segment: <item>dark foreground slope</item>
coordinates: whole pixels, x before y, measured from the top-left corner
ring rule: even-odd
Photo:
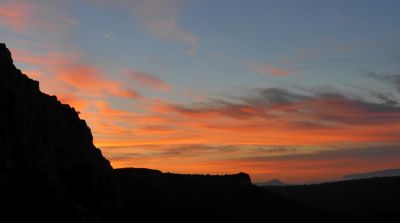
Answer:
[[[226,176],[210,176],[167,174],[157,171],[141,169],[126,169],[114,170],[98,149],[93,145],[91,131],[74,109],[59,102],[55,96],[50,96],[40,92],[38,82],[30,79],[14,66],[10,53],[4,44],[0,45],[0,218],[11,218],[7,222],[20,222],[24,220],[30,222],[231,222],[257,223],[262,222],[290,222],[294,221],[317,222],[335,222],[337,217],[302,206],[251,184],[249,177],[245,174]]]
[[[361,222],[400,222],[400,177],[385,177],[383,178],[377,178],[354,180],[336,182],[311,185],[288,186],[280,187],[263,187],[269,191],[274,192],[287,198],[292,199],[300,203],[308,206],[330,211],[339,214],[344,214],[353,216]]]
[[[13,211],[24,210],[14,216],[22,218],[32,215],[44,217],[59,211],[69,210],[64,219],[57,219],[68,221],[68,217],[76,215],[86,219],[92,219],[93,215],[100,216],[109,216],[119,208],[118,186],[114,181],[113,171],[108,161],[102,156],[101,151],[93,145],[91,132],[84,120],[80,119],[76,111],[68,105],[61,104],[55,96],[50,96],[40,92],[38,82],[30,79],[14,66],[10,53],[4,44],[0,44],[0,194],[3,213],[14,214]],[[30,211],[26,216],[24,211]]]

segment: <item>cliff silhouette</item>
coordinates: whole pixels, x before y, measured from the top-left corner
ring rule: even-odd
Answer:
[[[46,95],[39,90],[39,83],[29,78],[14,66],[10,51],[6,48],[5,44],[0,44],[0,137],[1,141],[0,158],[0,195],[2,203],[8,206],[10,210],[24,209],[34,215],[45,216],[46,209],[53,209],[60,205],[59,210],[69,209],[79,215],[86,215],[87,219],[97,215],[108,216],[119,208],[118,187],[113,175],[113,170],[108,161],[102,155],[100,150],[93,145],[93,138],[90,130],[85,121],[80,119],[76,111],[68,105],[60,103],[55,96]]]
[[[350,218],[301,204],[251,184],[250,176],[244,173],[220,176],[204,175],[188,175],[165,173],[155,170],[137,168],[113,169],[108,160],[103,157],[101,151],[94,146],[91,132],[85,121],[81,119],[75,109],[58,101],[56,97],[45,94],[40,91],[38,82],[30,79],[14,66],[11,54],[4,44],[0,44],[0,181],[1,212],[2,217],[13,222],[27,221],[32,222],[197,222],[248,222],[290,222],[294,221],[315,222],[347,222]]]

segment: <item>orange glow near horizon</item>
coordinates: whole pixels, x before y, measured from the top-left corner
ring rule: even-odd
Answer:
[[[316,97],[284,104],[274,104],[262,107],[234,104],[192,108],[162,100],[140,97],[134,93],[130,96],[123,95],[125,84],[107,78],[99,68],[78,63],[70,56],[78,53],[68,53],[64,56],[58,56],[49,61],[43,62],[42,56],[32,55],[18,50],[15,59],[32,64],[36,64],[45,72],[54,73],[54,79],[44,79],[42,74],[35,71],[33,77],[43,80],[43,90],[56,93],[61,101],[75,107],[80,113],[81,117],[87,121],[93,132],[95,143],[116,168],[125,167],[142,167],[158,169],[165,171],[183,173],[207,173],[218,174],[242,172],[248,172],[256,182],[274,178],[279,178],[288,182],[301,182],[334,179],[351,172],[393,167],[399,164],[398,159],[394,158],[384,162],[376,160],[372,157],[360,159],[356,156],[352,158],[343,157],[314,159],[306,160],[307,156],[318,156],[326,151],[360,147],[361,154],[363,145],[376,144],[396,144],[400,139],[400,135],[393,132],[400,132],[400,123],[392,121],[400,118],[400,112],[382,112],[370,110],[339,96]],[[115,109],[106,99],[111,97],[126,100],[135,100],[136,105],[132,104],[133,108],[139,105],[138,109]],[[284,149],[276,151],[272,148],[296,148],[296,150]],[[380,117],[377,121],[371,120],[375,117]],[[56,56],[62,53],[51,53]],[[304,110],[308,112],[294,112]],[[361,163],[356,165],[352,161]]]
[[[0,26],[10,32],[11,46],[14,63],[28,76],[39,81],[42,92],[57,96],[61,102],[69,104],[76,109],[91,128],[95,144],[111,162],[114,167],[139,167],[159,169],[166,172],[223,174],[227,173],[248,172],[256,183],[277,178],[289,182],[306,182],[336,179],[346,174],[390,168],[400,168],[400,77],[393,80],[393,73],[369,74],[361,77],[354,75],[354,79],[373,76],[370,85],[342,86],[327,76],[323,86],[334,86],[315,89],[309,86],[321,84],[315,70],[306,68],[326,54],[338,53],[336,48],[328,50],[321,46],[323,54],[313,50],[301,49],[287,50],[297,55],[267,60],[271,55],[253,60],[240,59],[246,55],[221,56],[204,48],[198,52],[203,43],[193,34],[180,27],[176,8],[165,1],[149,5],[144,0],[136,19],[140,25],[134,28],[129,25],[103,28],[104,24],[89,27],[105,16],[76,18],[81,12],[70,13],[52,0],[43,4],[26,1],[19,3],[7,0],[0,7]],[[130,48],[133,57],[124,51],[128,44],[123,42],[123,34],[112,33],[112,28],[139,32],[141,26],[152,36],[151,41],[162,39],[158,44],[148,43],[149,51],[140,48]],[[215,73],[219,79],[228,78],[227,84],[222,80],[216,86],[194,89],[197,82],[201,85],[202,72]],[[168,41],[185,45],[186,55],[170,58]],[[340,44],[339,53],[349,53],[353,48],[371,44],[356,44]],[[164,56],[175,68],[151,56],[149,52]],[[87,40],[105,44],[106,55],[96,46]],[[346,55],[336,55],[324,58],[330,63]],[[350,85],[344,77],[346,73],[339,73],[338,80]],[[303,78],[309,78],[313,80],[301,87]],[[193,71],[189,84],[187,76],[192,68],[200,69]],[[82,33],[95,27],[88,37]],[[121,7],[136,12],[132,5]],[[83,29],[76,28],[82,23],[87,26]],[[96,10],[94,5],[87,4],[91,9]],[[211,92],[211,88],[218,89],[217,93]],[[239,75],[233,72],[244,72],[243,76]],[[180,63],[186,56],[193,56]],[[308,59],[307,65],[300,63]],[[115,47],[117,51],[107,52]],[[129,44],[134,41],[129,36]],[[284,82],[292,77],[292,82]],[[244,91],[236,89],[247,87]]]
[[[253,181],[258,182],[274,178],[279,178],[288,182],[307,182],[340,178],[340,176],[354,172],[394,167],[400,163],[395,156],[384,162],[375,160],[372,156],[367,158],[345,157],[306,159],[327,151],[353,149],[359,146],[360,153],[364,145],[377,144],[396,144],[400,139],[400,135],[393,132],[400,132],[400,123],[392,121],[400,117],[400,112],[377,112],[362,108],[343,99],[333,97],[309,99],[284,105],[274,105],[261,108],[235,105],[231,108],[184,108],[177,104],[161,100],[148,98],[126,97],[118,92],[124,91],[122,83],[109,80],[98,69],[79,65],[83,69],[74,69],[62,70],[65,65],[75,64],[67,60],[41,65],[47,69],[57,73],[54,80],[44,80],[45,87],[44,91],[57,92],[61,101],[78,109],[82,118],[87,121],[92,130],[96,146],[100,148],[115,168],[128,167],[142,167],[158,169],[166,172],[219,174],[245,172],[250,173]],[[106,101],[106,97],[133,99],[141,106],[137,111],[117,109]],[[308,108],[311,112],[293,113],[292,110]],[[379,121],[370,121],[367,117],[382,117]],[[101,90],[93,87],[92,83],[100,83]],[[43,76],[36,72],[32,75],[40,80]],[[90,79],[79,79],[85,74],[89,74]],[[76,89],[76,94],[70,92],[71,87]],[[35,58],[30,59],[25,61],[38,62]],[[54,85],[45,86],[48,81]]]

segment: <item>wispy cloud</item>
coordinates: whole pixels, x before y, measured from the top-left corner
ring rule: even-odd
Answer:
[[[15,30],[21,31],[22,30],[28,26],[31,21],[29,18],[30,17],[33,5],[26,3],[22,2],[16,3],[18,2],[7,2],[7,1],[0,5],[0,24],[6,25],[7,26]]]
[[[50,33],[54,39],[54,35],[59,35],[58,38],[66,34],[70,29],[79,25],[81,20],[68,16],[64,10],[61,3],[56,1],[32,1],[22,0],[20,1],[4,0],[0,3],[0,24],[1,24],[19,33],[22,33],[29,36],[35,36],[46,37],[47,40]]]
[[[287,69],[277,67],[265,64],[252,62],[247,62],[248,65],[251,70],[262,74],[280,76],[287,76],[292,73],[292,71]]]
[[[352,168],[345,168],[335,172],[326,170],[342,162],[347,162],[346,154],[354,154],[354,159],[367,162],[371,161],[373,155],[362,157],[363,151],[355,151],[368,145],[379,147],[400,142],[400,126],[397,121],[400,117],[400,107],[376,98],[365,99],[328,91],[299,93],[277,88],[268,88],[264,89],[254,89],[252,93],[234,99],[212,99],[192,104],[174,104],[167,101],[148,99],[148,106],[145,113],[113,112],[110,118],[118,117],[120,124],[116,122],[98,129],[111,129],[107,132],[120,140],[103,137],[97,144],[109,148],[121,147],[125,149],[108,150],[113,164],[119,167],[137,165],[173,171],[189,172],[201,169],[209,173],[221,173],[220,165],[227,166],[231,170],[248,171],[259,178],[275,173],[293,180],[316,179],[318,175],[306,174],[313,168],[322,168],[326,177],[332,177],[347,173]],[[393,165],[393,162],[383,162],[383,158],[376,162],[376,166]],[[296,178],[295,173],[305,174]],[[312,158],[322,156],[320,160]],[[134,157],[129,156],[133,151]],[[270,172],[264,170],[270,168]]]
[[[34,54],[24,50],[14,49],[13,52],[14,57],[17,61],[26,63],[35,66],[42,71],[41,75],[36,77],[44,81],[44,83],[51,81],[51,86],[46,86],[51,89],[45,89],[46,91],[55,92],[63,94],[63,92],[79,92],[81,97],[90,96],[105,97],[110,96],[136,99],[141,97],[135,90],[128,87],[125,83],[108,78],[101,69],[93,65],[85,63],[79,52],[65,52],[53,51],[42,54]]]
[[[111,33],[106,33],[102,36],[106,39],[111,40],[113,39],[113,34]]]
[[[369,77],[379,80],[383,81],[392,85],[396,87],[399,92],[400,92],[400,74],[382,74],[374,72],[370,72],[366,75]]]
[[[146,28],[150,32],[157,37],[169,39],[178,41],[186,44],[190,46],[186,49],[186,53],[190,55],[196,54],[196,49],[198,44],[198,40],[193,34],[188,32],[183,29],[179,23],[178,18],[178,13],[181,6],[183,2],[179,0],[140,0],[138,1],[134,1],[133,5],[133,9],[135,13],[142,22]]]
[[[139,86],[144,87],[148,87],[156,90],[165,91],[170,91],[172,88],[169,84],[157,77],[148,73],[143,72],[135,70],[136,69],[126,69],[122,72],[127,75],[135,81]]]
[[[283,181],[302,183],[309,181],[339,179],[344,175],[355,172],[397,167],[400,153],[398,149],[399,144],[334,147],[271,146],[253,145],[213,145],[191,144],[189,145],[149,145],[117,146],[105,147],[106,155],[110,157],[115,167],[123,167],[146,164],[149,168],[160,168],[166,171],[185,173],[213,173],[217,174],[244,171],[252,174],[252,180],[256,182],[264,181],[279,177]]]
[[[116,81],[110,79],[105,76],[100,69],[92,65],[70,62],[71,61],[65,61],[65,65],[59,67],[55,67],[56,78],[73,89],[76,89],[82,91],[89,92],[92,94],[108,94],[112,96],[131,98],[139,98],[139,94],[131,89],[124,89],[125,87],[123,83]]]
[[[117,0],[112,2],[112,4],[118,3],[131,12],[150,33],[156,37],[159,38],[177,41],[187,45],[186,54],[191,55],[196,54],[198,44],[198,40],[196,36],[188,31],[185,30],[179,22],[179,12],[185,2],[181,0],[137,0],[133,1],[127,0]],[[111,6],[110,2],[103,0],[92,0],[92,2],[104,4]]]
[[[268,88],[264,89],[256,89],[254,94],[249,97],[244,97],[239,102],[235,102],[224,100],[212,100],[187,106],[175,106],[176,110],[184,114],[209,113],[216,113],[235,118],[245,118],[260,117],[271,118],[271,116],[281,116],[297,114],[300,117],[313,117],[318,118],[322,121],[329,121],[333,123],[344,123],[346,124],[359,123],[389,122],[393,121],[391,117],[396,118],[400,111],[400,107],[390,104],[380,98],[375,98],[381,102],[373,102],[358,98],[352,98],[339,93],[329,92],[319,92],[315,94],[303,94],[295,93],[285,89],[275,88]],[[374,120],[373,117],[380,117]]]
[[[168,65],[163,62],[160,60],[156,58],[150,56],[146,56],[145,58],[146,62],[147,62],[153,66],[157,69],[160,70],[164,70],[168,69]]]

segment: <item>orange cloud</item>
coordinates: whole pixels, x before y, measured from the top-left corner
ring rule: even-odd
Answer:
[[[26,74],[31,78],[37,80],[43,78],[43,74],[39,71],[33,70],[25,70],[24,73]]]
[[[339,179],[344,175],[351,173],[358,172],[397,167],[398,163],[397,157],[400,153],[397,149],[398,145],[371,147],[350,148],[344,149],[323,148],[318,151],[308,152],[310,148],[292,147],[296,150],[285,150],[285,146],[280,148],[257,146],[225,146],[220,147],[197,145],[188,145],[182,146],[176,145],[170,148],[149,146],[121,147],[105,147],[106,155],[110,157],[114,167],[140,166],[145,165],[146,167],[160,169],[171,172],[188,173],[211,173],[215,174],[234,173],[242,171],[250,173],[253,181],[260,182],[276,178],[293,183],[301,183],[313,181]]]
[[[47,39],[48,43],[50,40],[47,35],[51,33],[53,39],[56,34],[62,34],[58,37],[62,37],[70,27],[76,26],[77,20],[67,16],[66,12],[58,2],[54,1],[23,1],[3,0],[0,6],[0,24],[8,27],[20,33],[31,36],[39,36]]]
[[[58,99],[63,103],[71,105],[74,108],[78,111],[82,111],[86,109],[89,106],[90,102],[76,95],[72,94],[57,94]]]
[[[310,146],[325,146],[360,143],[387,142],[395,142],[400,140],[400,134],[394,133],[400,130],[400,126],[397,121],[400,117],[400,110],[394,107],[347,98],[343,96],[324,95],[320,96],[311,96],[299,95],[283,91],[269,91],[261,92],[264,98],[249,98],[241,102],[218,101],[201,103],[197,105],[174,105],[157,99],[150,103],[143,113],[138,113],[134,116],[125,115],[121,120],[135,135],[121,135],[119,140],[102,140],[102,145],[131,145],[150,144],[154,145],[169,144],[179,145],[177,144],[250,145]]]
[[[13,49],[13,54],[16,60],[29,64],[34,65],[43,70],[43,73],[47,73],[45,81],[46,83],[48,78],[53,78],[52,83],[57,86],[51,86],[53,93],[55,89],[61,90],[64,91],[68,90],[70,94],[70,90],[80,91],[81,96],[84,93],[93,96],[111,96],[136,99],[142,97],[134,90],[129,88],[122,82],[113,80],[107,77],[100,68],[92,65],[83,63],[84,60],[79,52],[63,52],[51,51],[41,55],[33,54],[27,51],[17,49]]]
[[[397,121],[400,117],[400,110],[395,106],[351,98],[336,94],[303,95],[277,89],[265,89],[253,98],[245,98],[241,101],[232,102],[219,100],[191,105],[178,105],[159,100],[149,101],[149,106],[145,113],[129,114],[130,112],[120,114],[111,112],[109,117],[118,117],[126,126],[117,123],[109,133],[115,135],[95,140],[96,144],[100,146],[115,167],[141,166],[182,173],[212,173],[219,174],[243,171],[250,173],[254,181],[261,181],[278,177],[289,182],[298,182],[334,179],[346,174],[363,170],[395,167],[398,160],[399,151],[397,147],[400,143],[400,126]],[[375,145],[372,149],[364,145]]]
[[[111,79],[105,77],[105,75],[97,68],[93,66],[74,62],[70,63],[68,61],[65,65],[55,68],[55,73],[57,73],[57,79],[61,81],[65,84],[73,88],[83,91],[91,92],[93,94],[102,94],[105,92],[113,96],[131,98],[135,99],[140,97],[138,93],[133,90],[124,89],[124,85],[120,82],[111,80]]]

